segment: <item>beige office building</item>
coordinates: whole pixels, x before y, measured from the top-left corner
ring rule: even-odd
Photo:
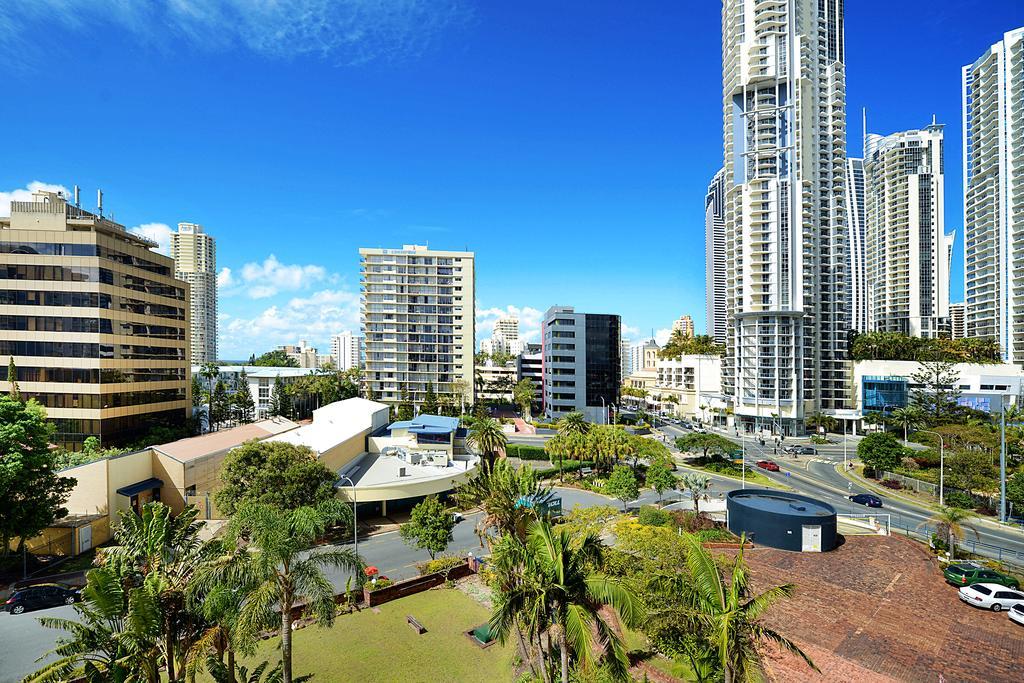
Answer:
[[[415,405],[422,404],[429,384],[439,396],[446,396],[456,404],[473,400],[474,386],[475,314],[475,258],[472,252],[429,250],[426,246],[406,245],[401,249],[360,249],[362,277],[362,330],[365,341],[365,381],[376,400],[391,404],[399,404],[405,391]]]
[[[217,361],[217,288],[216,247],[214,238],[206,233],[201,225],[189,223],[179,223],[177,233],[172,234],[170,246],[176,277],[190,285],[190,338],[191,364],[198,365]]]
[[[10,218],[0,218],[0,362],[5,368],[13,355],[21,395],[39,400],[56,426],[55,443],[75,449],[89,436],[98,436],[106,446],[135,440],[157,423],[182,425],[191,412],[188,348],[188,285],[174,277],[173,259],[153,251],[157,244],[127,232],[123,226],[73,205],[58,193],[37,191],[31,201],[12,201]],[[3,373],[0,392],[10,388]]]

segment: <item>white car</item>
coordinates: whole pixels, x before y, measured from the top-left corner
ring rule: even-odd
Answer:
[[[1011,620],[1019,624],[1024,625],[1024,605],[1018,604],[1008,610],[1008,615]]]
[[[999,584],[987,583],[979,583],[959,588],[959,598],[964,602],[977,607],[988,609],[997,612],[1020,605],[1024,606],[1024,593],[1006,587]]]

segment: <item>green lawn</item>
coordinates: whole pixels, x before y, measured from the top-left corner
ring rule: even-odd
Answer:
[[[294,675],[314,674],[314,681],[400,681],[404,682],[491,681],[511,680],[514,645],[494,645],[482,650],[462,633],[486,622],[490,614],[484,607],[459,590],[441,588],[380,605],[376,614],[370,609],[338,617],[332,628],[309,627],[294,632]],[[257,660],[279,661],[279,637],[263,642]],[[412,615],[428,630],[420,636],[406,623],[406,615]]]
[[[781,488],[781,485],[771,480],[759,472],[749,464],[746,468],[745,479],[748,485],[752,484],[760,486],[769,487]],[[734,470],[731,469],[719,471],[712,470],[700,465],[696,465],[687,463],[684,467],[700,470],[709,474],[721,476],[741,481],[745,478],[738,465]]]

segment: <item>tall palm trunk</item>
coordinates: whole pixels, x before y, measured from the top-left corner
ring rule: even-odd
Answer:
[[[282,602],[282,683],[292,683],[292,646],[291,617],[291,601]]]
[[[172,609],[166,616],[165,632],[164,636],[165,640],[166,664],[168,679],[170,683],[176,682],[175,661],[175,633],[174,625],[175,615]]]
[[[561,661],[561,683],[569,683],[569,661],[566,635],[564,629],[560,629],[558,640],[559,644]]]
[[[235,652],[229,643],[227,650],[228,683],[236,683],[235,660]]]
[[[521,627],[517,620],[515,627],[517,642],[518,653],[521,661],[527,664],[530,668],[532,674],[536,676],[537,672],[533,661],[526,646]]]

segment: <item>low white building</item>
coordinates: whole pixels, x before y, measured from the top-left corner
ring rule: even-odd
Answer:
[[[852,395],[857,399],[855,409],[861,416],[869,412],[889,412],[909,404],[913,391],[921,386],[912,377],[922,370],[921,363],[912,361],[868,360],[854,362]],[[1019,403],[1024,382],[1024,369],[1014,364],[974,364],[963,363],[953,366],[959,377],[955,387],[959,392],[958,402],[962,405],[987,412],[998,413],[1004,403]]]
[[[298,364],[300,368],[315,369],[319,367],[319,358],[317,348],[309,346],[307,341],[303,340],[297,345],[286,345],[278,346],[277,350],[283,351],[288,357],[294,359]]]
[[[478,400],[513,402],[513,389],[518,380],[517,363],[513,360],[503,366],[490,363],[475,366],[476,396]]]

